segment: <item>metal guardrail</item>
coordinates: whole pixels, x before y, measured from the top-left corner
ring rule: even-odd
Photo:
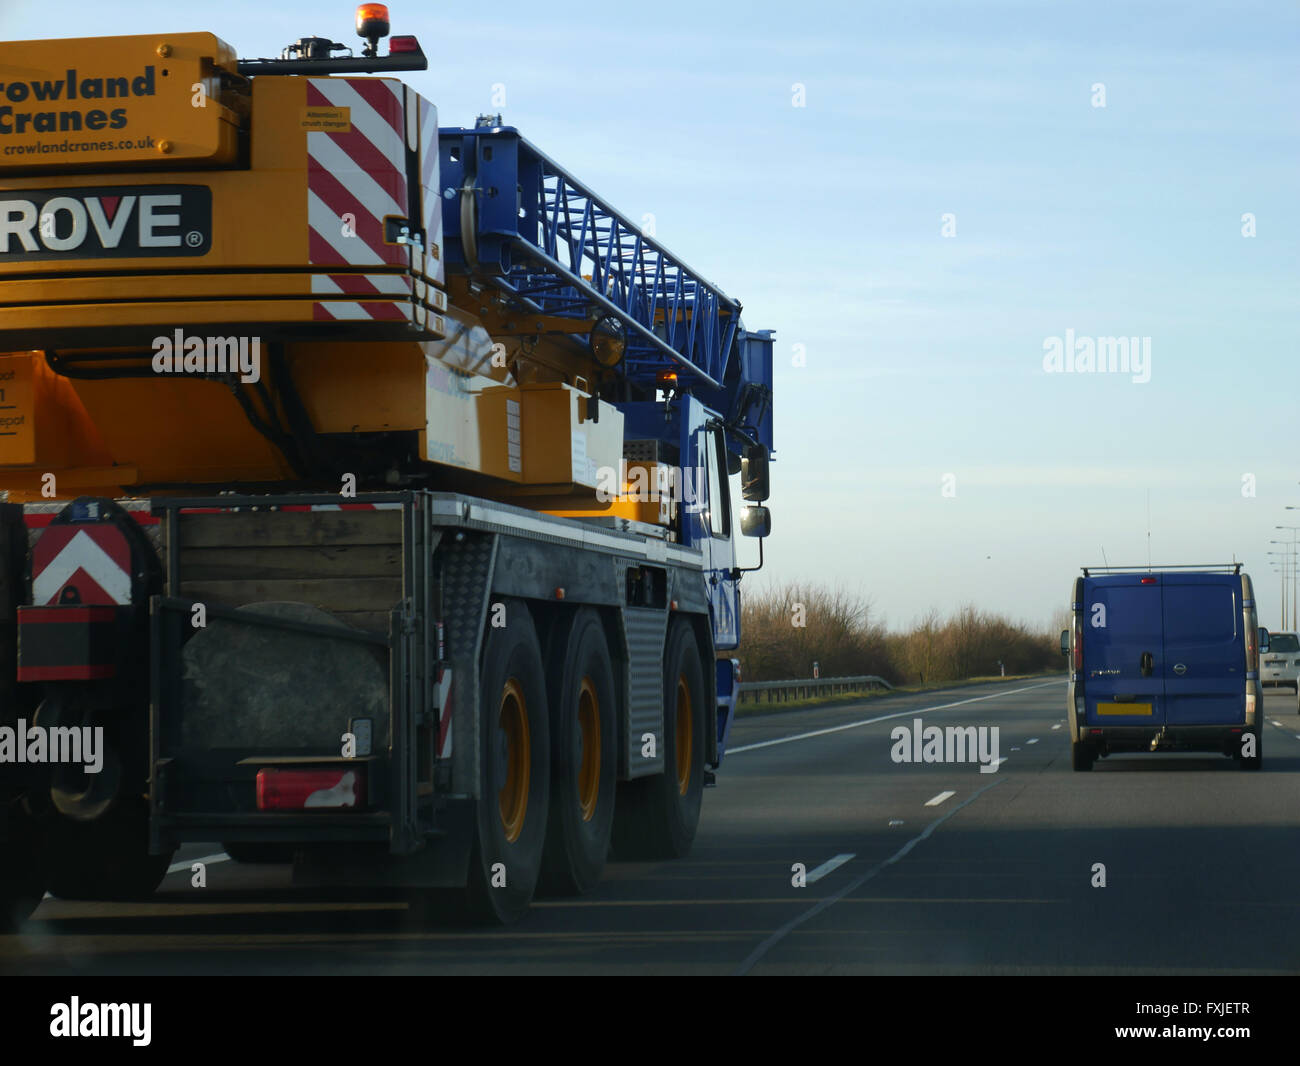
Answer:
[[[878,687],[891,690],[894,686],[877,675],[863,675],[847,677],[759,682],[742,682],[738,687],[738,704],[765,702],[787,702],[824,695],[830,695],[867,690]]]

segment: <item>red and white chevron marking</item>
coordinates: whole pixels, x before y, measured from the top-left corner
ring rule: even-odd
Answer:
[[[351,127],[348,132],[307,131],[308,181],[309,262],[317,265],[408,265],[410,255],[406,246],[384,243],[384,216],[407,217],[408,204],[405,168],[403,85],[395,80],[380,78],[309,78],[306,90],[308,107],[348,107]],[[345,215],[354,218],[348,230],[356,236],[345,236]]]
[[[318,320],[405,320],[411,317],[411,280],[409,275],[365,275],[361,274],[331,275],[316,274],[312,276],[312,295],[376,297],[373,299],[333,299],[317,302],[313,308],[313,319]],[[391,296],[398,299],[385,301],[383,296]]]
[[[439,709],[439,726],[436,758],[449,758],[452,753],[452,728],[453,704],[451,699],[453,675],[450,667],[439,666],[437,678],[437,705]]]
[[[131,601],[130,548],[125,536],[111,524],[51,526],[39,538],[32,552],[33,606],[43,606],[67,602],[95,605],[129,605]],[[65,602],[65,590],[71,594]]]

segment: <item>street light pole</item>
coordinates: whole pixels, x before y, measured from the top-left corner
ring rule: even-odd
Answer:
[[[1285,632],[1287,628],[1286,620],[1287,598],[1287,582],[1288,576],[1285,567],[1272,562],[1271,566],[1278,575],[1281,582],[1281,624],[1280,629]]]
[[[1295,557],[1297,541],[1296,532],[1300,530],[1300,526],[1284,526],[1280,525],[1275,528],[1282,529],[1289,529],[1292,533],[1292,538],[1291,542],[1292,552],[1292,564],[1291,577],[1292,585],[1291,589],[1292,595],[1292,608],[1291,612],[1293,623],[1296,615],[1296,587],[1297,583],[1296,578]]]
[[[1288,582],[1293,580],[1295,569],[1295,545],[1285,541],[1271,540],[1269,544],[1275,544],[1290,549],[1286,551],[1270,551],[1265,554],[1272,556],[1280,556],[1282,560],[1283,571],[1282,605],[1282,630],[1288,630],[1287,590]],[[1295,626],[1296,622],[1294,608],[1291,612],[1291,625]]]

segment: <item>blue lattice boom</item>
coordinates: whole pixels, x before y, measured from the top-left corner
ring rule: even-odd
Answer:
[[[469,270],[513,298],[529,311],[590,321],[603,313],[622,321],[629,339],[625,367],[629,378],[650,383],[661,371],[686,369],[709,385],[721,385],[740,325],[741,304],[722,292],[509,127],[441,129],[441,171],[444,187],[444,243],[449,268]],[[473,214],[465,212],[466,198],[473,196]],[[467,241],[461,227],[474,225]]]

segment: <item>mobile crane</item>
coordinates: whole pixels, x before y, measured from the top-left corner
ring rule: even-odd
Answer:
[[[536,890],[581,894],[599,880],[607,855],[677,857],[692,847],[704,792],[724,756],[738,680],[739,603],[736,533],[766,537],[772,433],[772,332],[746,330],[739,305],[497,117],[440,129],[435,105],[389,74],[428,68],[416,38],[390,35],[387,7],[365,3],[356,11],[361,53],[325,38],[301,38],[275,59],[243,60],[211,33],[0,43],[0,674],[0,913],[21,921],[42,897],[121,899],[151,894],[180,844],[218,840],[239,861],[293,861],[296,879],[316,883],[458,888],[483,919],[508,923],[524,913]],[[732,480],[749,504],[733,529]]]

